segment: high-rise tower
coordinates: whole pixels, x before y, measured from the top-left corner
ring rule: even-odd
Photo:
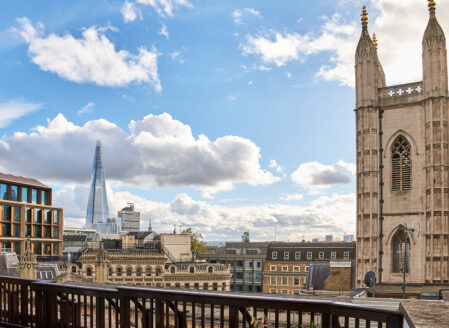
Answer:
[[[106,191],[104,169],[103,165],[102,148],[101,142],[97,140],[92,172],[92,179],[86,215],[86,227],[93,228],[100,232],[108,232],[106,231],[100,231],[101,224],[107,224],[109,216],[108,205]]]
[[[429,20],[422,40],[422,59],[423,81],[390,86],[385,86],[385,78],[377,53],[377,40],[371,40],[368,30],[368,18],[365,8],[362,15],[362,31],[355,58],[356,86],[357,194],[357,283],[361,286],[365,273],[374,270],[380,283],[402,283],[405,269],[407,282],[423,284],[449,284],[449,107],[446,44],[444,33],[436,18],[434,0],[428,0]]]

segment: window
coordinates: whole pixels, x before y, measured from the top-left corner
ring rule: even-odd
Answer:
[[[300,272],[300,266],[294,266],[293,269],[295,272]]]
[[[14,206],[14,221],[16,221],[20,222],[21,207],[19,206]]]
[[[226,252],[226,254],[228,254],[232,255],[237,253],[235,249],[227,249]]]
[[[270,271],[276,271],[276,266],[272,266],[274,265],[270,266]]]
[[[288,290],[282,290],[282,292],[280,293],[284,294],[288,294],[289,293]]]
[[[59,228],[57,227],[53,227],[53,238],[57,238],[55,239],[59,238]]]
[[[58,254],[59,256],[59,244],[57,243],[53,243],[53,254]]]
[[[277,289],[270,289],[270,293],[272,294],[276,294],[277,293]]]
[[[194,285],[194,289],[199,289],[199,283],[195,283]]]
[[[128,266],[126,274],[128,277],[132,276],[132,269],[133,268],[129,267]]]
[[[32,189],[31,192],[31,202],[35,204],[37,203],[37,199],[38,191],[37,189]]]
[[[14,185],[11,185],[11,201],[18,201],[18,186]]]
[[[45,226],[44,229],[44,238],[51,238],[51,227],[49,226]]]
[[[305,272],[308,272],[309,270],[309,266],[305,266]]]
[[[53,222],[54,224],[58,224],[59,222],[59,213],[56,209],[53,214]]]
[[[47,243],[49,242],[45,243],[44,244],[44,254],[47,255],[51,255],[51,243]]]
[[[319,259],[324,259],[324,251],[320,251],[319,254]]]
[[[77,270],[76,266],[72,266],[71,269],[72,273],[76,273],[77,271]]]
[[[0,199],[3,200],[7,200],[7,184],[0,184]]]
[[[203,290],[208,290],[208,283],[203,283]]]
[[[260,269],[261,267],[261,262],[257,261],[256,264],[256,268]]]
[[[151,276],[151,269],[152,268],[148,267],[146,269],[146,276]]]
[[[222,291],[226,291],[227,290],[227,286],[226,283],[222,283]]]
[[[88,267],[86,271],[86,276],[91,277],[92,275],[92,271],[91,267]]]
[[[344,259],[347,259],[345,260],[349,259],[349,251],[345,251],[344,254]]]
[[[272,259],[277,259],[277,253],[278,252],[274,251],[272,253]]]
[[[408,271],[408,258],[410,250],[410,240],[408,237],[407,244],[407,249],[405,249],[405,232],[401,229],[394,234],[392,241],[392,271],[396,273],[403,272],[404,265],[407,273]],[[405,261],[403,260],[405,256]]]
[[[33,236],[31,237],[37,238],[41,238],[42,236],[42,229],[41,229],[42,227],[38,225],[34,225],[33,228]]]
[[[249,249],[247,250],[246,251],[246,255],[254,255],[258,254],[258,250],[256,249]]]
[[[332,252],[331,253],[331,259],[336,259],[336,252],[334,251]]]
[[[28,207],[26,207],[25,210],[25,219],[27,223],[31,223],[32,217],[32,209]]]
[[[190,273],[194,273],[194,267],[190,267],[189,270]]]
[[[294,284],[295,286],[299,286],[300,284],[300,278],[299,277],[295,277],[294,280]]]
[[[45,190],[41,190],[41,200],[40,204],[44,204],[47,205],[47,192]]]
[[[109,266],[108,272],[109,276],[112,276],[113,274],[113,269],[110,267]]]
[[[282,285],[288,285],[288,277],[282,277]]]
[[[21,194],[21,201],[24,202],[28,202],[28,188],[26,187],[22,187]]]
[[[156,276],[160,276],[161,274],[161,270],[162,269],[158,268],[156,270]]]
[[[208,273],[213,273],[213,268],[212,267],[208,267]]]
[[[174,274],[175,272],[175,267],[172,266],[170,269],[170,273]]]
[[[275,277],[271,277],[270,281],[271,279],[271,285],[276,285],[277,283],[277,278]]]
[[[298,260],[300,259],[301,253],[302,252],[295,252],[295,259]]]
[[[13,208],[9,205],[3,205],[3,221],[11,221],[11,208]]]
[[[392,171],[392,190],[396,191],[411,190],[411,148],[409,143],[406,138],[401,135],[399,135],[395,140],[392,145],[391,151]]]
[[[37,255],[41,255],[41,243],[35,243],[37,242],[33,243],[34,249],[34,254]]]
[[[289,259],[289,252],[284,252],[284,259]]]
[[[34,210],[34,223],[42,223],[42,211],[36,208]]]
[[[218,290],[218,284],[217,283],[213,283],[213,290],[216,291]]]
[[[116,271],[116,275],[117,277],[121,277],[122,275],[122,268],[120,267],[118,267]]]
[[[11,237],[11,226],[8,222],[7,224],[3,223],[2,226],[2,236],[7,237]]]
[[[282,266],[282,271],[288,271],[288,266]]]
[[[180,288],[180,283],[175,283],[175,288]]]
[[[190,284],[189,283],[185,283],[184,287],[187,289],[191,288],[190,287]]]
[[[142,274],[142,268],[140,267],[139,266],[136,270],[136,276],[140,277]]]
[[[312,259],[312,252],[307,252],[307,258],[308,260]]]

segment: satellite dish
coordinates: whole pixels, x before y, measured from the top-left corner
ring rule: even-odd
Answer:
[[[374,272],[372,271],[370,271],[366,273],[364,280],[365,285],[369,287],[373,287],[373,286],[376,282],[376,276]]]

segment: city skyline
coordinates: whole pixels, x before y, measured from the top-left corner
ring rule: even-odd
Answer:
[[[361,1],[286,2],[281,5],[250,1],[212,4],[174,0],[164,5],[156,0],[152,6],[142,1],[112,1],[93,5],[88,14],[83,16],[87,1],[69,7],[64,21],[57,14],[63,6],[44,1],[41,9],[31,5],[25,9],[10,3],[1,15],[0,31],[5,36],[0,45],[0,67],[7,77],[0,83],[0,158],[0,172],[34,177],[53,186],[55,202],[63,206],[67,225],[83,225],[88,196],[91,152],[97,139],[103,140],[111,217],[129,202],[133,202],[141,213],[141,228],[145,229],[151,216],[154,230],[171,231],[174,225],[192,228],[202,233],[206,240],[238,240],[244,231],[249,231],[253,240],[273,240],[275,224],[278,240],[297,240],[330,234],[355,234],[355,170],[353,61],[356,43],[360,35]],[[367,1],[370,32],[376,32],[379,42],[379,55],[387,75],[387,84],[414,82],[421,78],[420,40],[427,18],[426,1],[383,1]],[[21,79],[41,82],[33,88],[22,89]],[[449,1],[440,0],[437,9],[442,13],[449,9]],[[445,31],[449,30],[449,18],[440,15],[439,20]],[[33,166],[18,153],[25,152],[34,159]],[[67,49],[67,57],[58,55],[62,46]],[[90,57],[102,64],[91,67]],[[403,19],[404,9],[409,16]]]

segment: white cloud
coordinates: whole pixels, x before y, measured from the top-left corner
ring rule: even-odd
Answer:
[[[42,104],[22,101],[23,100],[11,100],[4,103],[0,103],[0,128],[7,127],[11,122],[39,109],[42,108]]]
[[[253,81],[251,79],[248,83],[248,85],[252,85],[253,83]]]
[[[351,174],[355,176],[356,172],[356,164],[354,163],[350,163],[346,162],[341,159],[335,164],[338,166],[350,172],[351,172]]]
[[[288,79],[292,79],[293,77],[291,73],[290,72],[286,72],[286,76]]]
[[[141,11],[137,8],[135,4],[131,2],[125,1],[122,6],[121,11],[125,23],[134,21],[139,17],[141,21],[142,20],[142,16]]]
[[[169,33],[166,25],[164,24],[162,24],[161,30],[157,33],[164,36],[165,36],[168,41],[169,38]]]
[[[281,196],[280,199],[286,201],[294,201],[301,200],[303,199],[303,195],[298,193],[294,193],[296,194],[288,194],[284,196]]]
[[[220,205],[212,205],[203,201],[196,201],[186,194],[178,194],[173,201],[166,203],[151,201],[126,191],[112,191],[108,193],[110,214],[115,216],[117,212],[129,202],[134,202],[137,210],[141,212],[141,229],[146,229],[151,217],[153,228],[159,232],[168,232],[173,230],[173,225],[193,228],[193,230],[201,232],[206,240],[239,240],[243,231],[250,231],[251,240],[274,240],[274,224],[277,228],[277,240],[295,241],[305,238],[310,238],[327,234],[341,235],[355,232],[355,194],[336,194],[329,196],[321,196],[307,205],[301,206],[274,203],[250,206],[228,207]],[[65,217],[70,217],[70,223],[80,222],[84,224],[85,210],[87,202],[88,186],[75,188],[70,186],[54,193],[54,205],[64,204]]]
[[[61,114],[48,121],[48,126],[37,126],[32,133],[17,132],[10,136],[0,137],[0,165],[9,172],[38,178],[52,182],[89,182],[94,150],[96,140],[101,140],[103,144],[105,170],[108,179],[145,187],[193,186],[210,194],[223,190],[232,189],[233,184],[240,182],[255,185],[272,184],[280,179],[262,168],[259,162],[260,150],[251,140],[235,136],[224,136],[211,141],[205,135],[193,136],[190,126],[174,119],[168,113],[158,115],[148,115],[137,121],[132,120],[129,124],[130,133],[126,132],[113,123],[103,119],[88,121],[82,127],[70,122]],[[29,158],[33,158],[33,165],[29,165]]]
[[[238,25],[243,24],[243,16],[248,15],[254,16],[257,17],[261,17],[261,16],[260,12],[252,8],[246,8],[242,9],[237,9],[233,11],[231,15],[236,25],[237,24]]]
[[[82,115],[87,113],[91,113],[93,110],[94,105],[95,107],[95,103],[91,102],[90,102],[77,111],[78,116],[79,115]]]
[[[325,165],[316,161],[301,164],[291,175],[291,178],[295,183],[304,188],[326,188],[331,186],[335,184],[346,184],[351,182],[351,178],[341,171],[340,166],[336,165]]]
[[[272,159],[271,161],[270,159],[269,167],[273,169],[277,172],[279,173],[283,173],[284,172],[284,168],[279,165],[276,161],[277,160]]]
[[[79,83],[92,83],[102,86],[125,86],[131,83],[148,83],[158,92],[162,90],[158,74],[157,61],[157,53],[155,48],[149,50],[142,46],[138,50],[138,54],[134,55],[125,50],[116,50],[114,45],[105,34],[107,28],[90,27],[83,30],[82,37],[78,39],[69,34],[59,36],[55,34],[43,35],[42,27],[34,27],[27,17],[18,20],[21,26],[17,31],[28,44],[28,53],[32,61],[44,71],[55,73],[67,80]]]
[[[137,0],[137,4],[138,3],[142,5],[147,5],[152,7],[159,15],[164,16],[173,16],[174,11],[179,9],[182,7],[188,7],[186,8],[192,7],[192,6],[189,1],[185,0]]]
[[[174,53],[173,51],[170,55],[173,60],[175,60],[180,54],[180,52],[176,51]]]
[[[238,98],[234,95],[230,95],[227,97],[229,101],[234,101]]]
[[[315,54],[322,54],[326,57],[329,52],[328,63],[320,67],[317,76],[329,81],[338,81],[341,85],[354,86],[354,55],[361,32],[361,28],[359,15],[354,14],[355,10],[360,11],[360,7],[355,9],[351,1],[350,17],[336,13],[329,17],[323,16],[323,23],[318,34],[310,33],[306,34],[272,31],[254,36],[248,35],[241,45],[242,55],[253,55],[259,57],[265,64],[282,66],[292,61],[303,61],[308,56]],[[419,0],[403,0],[399,1],[383,0],[371,0],[368,7],[369,15],[369,29],[371,33],[375,31],[379,41],[378,53],[385,72],[388,84],[403,83],[422,79],[421,56],[421,41],[428,19],[427,5],[425,1]],[[449,11],[449,0],[442,0],[437,2],[437,18],[445,31],[449,31],[449,16],[443,14]],[[344,0],[336,3],[341,12],[341,5],[348,2]],[[405,14],[408,19],[403,19]]]

